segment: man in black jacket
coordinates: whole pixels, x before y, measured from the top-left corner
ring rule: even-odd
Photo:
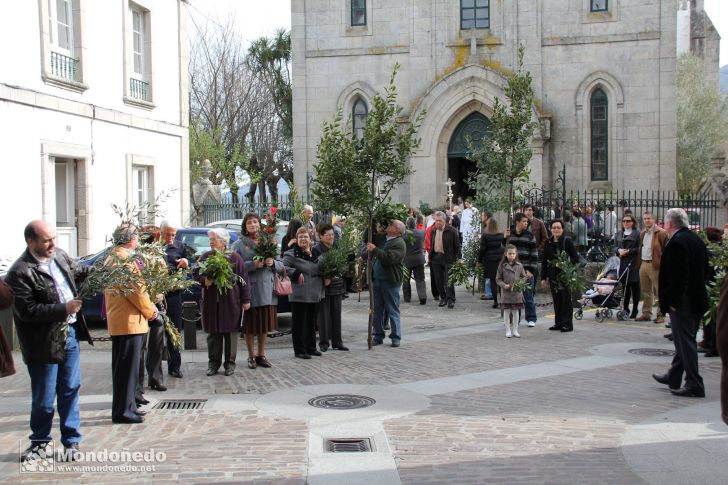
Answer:
[[[14,262],[6,277],[6,281],[15,294],[14,317],[22,354],[30,375],[32,398],[30,422],[31,432],[31,446],[20,456],[23,461],[36,458],[51,440],[51,429],[55,409],[54,404],[57,398],[61,432],[61,441],[66,450],[62,456],[73,459],[82,436],[79,430],[80,425],[79,394],[81,379],[80,372],[80,341],[85,340],[92,344],[88,330],[80,310],[82,302],[76,298],[77,292],[75,278],[80,271],[67,253],[55,246],[56,230],[44,221],[34,220],[27,225],[24,232],[27,248],[20,258]]]
[[[705,397],[703,381],[698,371],[698,361],[696,335],[702,316],[708,308],[708,299],[705,281],[705,273],[708,262],[706,246],[701,239],[688,228],[688,215],[683,209],[669,209],[665,217],[665,229],[670,237],[661,256],[659,280],[659,308],[665,315],[669,312],[676,354],[667,373],[663,375],[653,374],[653,378],[660,383],[668,385],[673,395],[693,397]],[[685,386],[680,388],[683,373],[685,373]]]
[[[439,307],[447,305],[451,310],[454,306],[455,300],[455,294],[454,287],[448,284],[448,278],[451,266],[461,257],[461,245],[458,231],[453,226],[446,223],[446,215],[438,211],[435,215],[435,228],[432,232],[431,239],[431,250],[429,253],[429,259],[431,267],[431,272],[435,279],[435,283],[440,299]]]

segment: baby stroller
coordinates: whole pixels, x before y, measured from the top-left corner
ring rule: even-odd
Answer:
[[[580,306],[574,313],[574,318],[581,321],[585,309],[592,308],[596,308],[595,318],[598,322],[602,322],[606,318],[612,318],[614,315],[614,310],[620,307],[620,302],[623,297],[624,289],[623,281],[628,277],[629,266],[619,275],[620,259],[615,256],[611,256],[607,261],[603,269],[597,277],[597,280],[592,282],[599,289],[587,291],[582,297],[580,301]],[[616,318],[621,321],[626,320],[629,314],[623,308],[616,311]],[[608,281],[602,280],[611,276],[616,277],[616,279]]]

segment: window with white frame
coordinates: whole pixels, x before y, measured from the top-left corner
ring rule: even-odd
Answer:
[[[591,0],[591,6],[590,11],[593,12],[606,12],[609,10],[608,7],[608,0]]]
[[[80,14],[83,10],[82,5],[82,0],[41,0],[40,4],[41,26],[41,42],[43,64],[42,73],[45,81],[74,89],[86,89],[82,86],[81,49],[81,27]]]
[[[132,168],[132,199],[131,203],[139,212],[139,223],[143,224],[147,223],[147,219],[149,212],[152,190],[152,184],[151,167],[134,165]]]
[[[125,31],[127,55],[125,72],[127,85],[125,100],[144,106],[150,104],[152,100],[151,82],[150,11],[138,4],[130,1],[126,15],[126,27]]]

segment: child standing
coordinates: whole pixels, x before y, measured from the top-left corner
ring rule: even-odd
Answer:
[[[524,307],[523,291],[513,291],[513,285],[520,280],[525,280],[526,276],[525,270],[523,266],[518,260],[517,248],[511,244],[506,244],[504,255],[498,267],[496,277],[496,283],[501,289],[501,307],[503,311],[507,339],[513,337],[520,338],[518,330],[521,316],[521,311]]]

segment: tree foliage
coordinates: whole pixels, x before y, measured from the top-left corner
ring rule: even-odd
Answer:
[[[718,147],[725,142],[728,131],[728,104],[722,100],[718,88],[710,84],[706,78],[703,60],[690,54],[680,54],[677,63],[677,188],[679,192],[696,193],[710,173],[712,156]]]
[[[414,172],[409,163],[409,158],[421,141],[415,136],[424,114],[420,113],[412,123],[400,120],[403,108],[397,104],[395,80],[399,65],[395,65],[389,84],[382,93],[375,94],[366,122],[361,140],[353,133],[351,119],[342,124],[342,107],[338,109],[333,121],[323,123],[323,134],[318,146],[318,162],[314,165],[315,175],[312,187],[314,201],[319,210],[328,210],[343,214],[361,216],[365,220],[371,221],[382,205],[389,202],[391,192]]]
[[[471,154],[469,158],[475,162],[477,168],[470,178],[469,184],[476,189],[476,205],[491,210],[503,210],[508,212],[510,221],[510,213],[515,198],[520,198],[521,192],[527,188],[529,182],[530,170],[528,166],[532,153],[530,146],[531,137],[538,125],[533,119],[533,95],[531,72],[523,70],[524,47],[520,45],[519,50],[517,71],[508,75],[505,91],[506,103],[496,97],[491,118],[491,136],[484,138],[482,146],[476,146],[469,140]]]
[[[233,201],[237,201],[238,189],[248,175],[251,188],[248,197],[252,200],[258,190],[262,201],[266,201],[266,187],[273,197],[277,197],[277,185],[281,177],[290,182],[292,178],[292,158],[291,137],[287,134],[286,121],[280,117],[277,106],[281,103],[290,105],[290,96],[285,100],[276,100],[276,91],[270,89],[265,77],[251,67],[259,65],[249,59],[257,50],[252,47],[261,44],[263,40],[254,41],[249,51],[245,50],[243,40],[234,30],[232,20],[225,26],[207,24],[199,28],[190,56],[190,165],[192,183],[198,179],[199,172],[196,162],[209,158],[213,167],[213,183],[223,183],[230,189]]]
[[[373,98],[361,139],[353,132],[351,118],[342,124],[342,107],[338,109],[333,121],[323,123],[323,134],[318,146],[318,160],[314,166],[315,174],[312,187],[313,199],[318,209],[334,211],[362,222],[361,230],[372,228],[374,219],[397,213],[398,208],[391,203],[390,193],[414,172],[409,163],[410,157],[421,141],[415,135],[425,113],[419,113],[413,121],[402,120],[403,108],[398,104],[395,80],[399,67],[397,63],[383,93],[376,93]],[[369,312],[368,348],[372,345],[372,311]],[[371,281],[371,252],[367,264],[368,281]],[[372,287],[370,283],[370,310],[373,303]],[[367,229],[368,241],[372,242],[372,231]]]

